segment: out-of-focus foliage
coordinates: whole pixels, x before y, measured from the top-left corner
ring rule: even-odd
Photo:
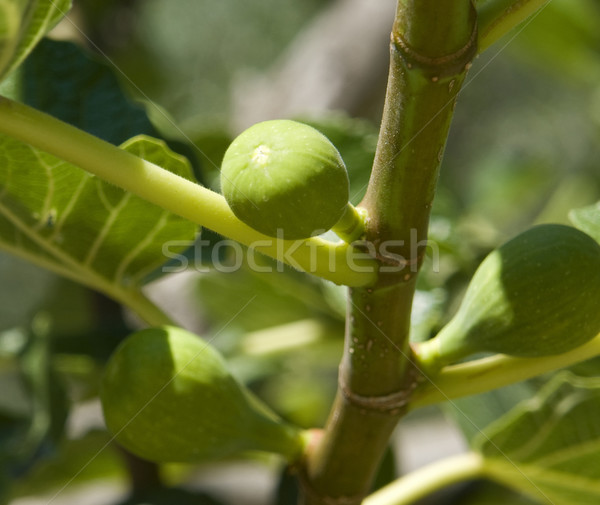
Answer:
[[[229,83],[243,71],[259,71],[269,66],[294,37],[306,22],[328,3],[316,0],[297,2],[290,0],[267,0],[250,4],[243,2],[214,2],[210,0],[184,0],[173,3],[166,0],[154,0],[113,2],[113,12],[97,1],[81,0],[80,5],[95,34],[95,42],[108,51],[127,77],[126,82],[135,92],[151,99],[167,109],[180,124],[191,125],[197,121],[200,127],[212,129],[225,125],[229,107]],[[114,28],[120,29],[120,37],[114,40]]]

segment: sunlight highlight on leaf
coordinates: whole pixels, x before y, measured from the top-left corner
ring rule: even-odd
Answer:
[[[569,372],[564,372],[553,378],[535,397],[519,404],[504,416],[494,422],[474,441],[475,447],[485,458],[486,475],[490,478],[522,492],[544,504],[563,505],[592,505],[600,502],[600,391],[600,377],[585,378],[576,376]]]
[[[1,136],[0,145],[0,247],[74,280],[103,291],[132,291],[138,289],[147,275],[164,263],[163,245],[169,241],[182,241],[192,243],[198,228],[193,223],[172,214],[114,186],[108,184],[76,167],[10,138]],[[122,145],[125,150],[153,162],[182,177],[193,180],[191,168],[186,159],[170,151],[164,142],[145,136],[138,136]],[[171,252],[182,250],[180,246],[170,248]]]
[[[0,0],[0,79],[6,75],[20,64],[47,32],[67,13],[71,6],[71,0],[30,0],[26,1],[12,0]]]

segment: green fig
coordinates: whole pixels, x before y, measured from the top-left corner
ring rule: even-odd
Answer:
[[[304,239],[324,232],[330,229],[344,217],[344,228],[357,219],[356,210],[348,203],[349,193],[349,182],[345,165],[337,149],[322,133],[307,125],[289,120],[272,120],[256,124],[243,132],[234,140],[225,153],[221,169],[221,189],[225,198],[236,217],[256,230],[269,236],[290,239]]]
[[[228,373],[224,361],[217,351],[196,335],[175,327],[162,327],[143,330],[128,337],[116,350],[109,360],[102,382],[100,395],[107,426],[120,444],[133,453],[145,459],[158,462],[194,462],[231,456],[242,451],[262,451],[278,453],[291,460],[301,456],[304,445],[304,434],[300,429],[284,423]]]
[[[564,353],[587,342],[600,332],[600,245],[582,231],[564,225],[548,224],[535,227],[517,236],[488,255],[478,268],[471,281],[457,313],[434,339],[415,345],[415,352],[424,368],[434,370],[477,352],[490,352],[522,357],[539,357]]]

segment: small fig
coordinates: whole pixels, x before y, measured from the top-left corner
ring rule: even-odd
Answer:
[[[128,337],[117,349],[109,360],[101,387],[101,398],[106,423],[109,429],[126,449],[143,458],[158,462],[195,462],[229,456],[243,451],[252,450],[279,453],[290,459],[298,457],[303,450],[304,436],[301,430],[283,422],[229,374],[219,353],[196,335],[175,327],[163,327],[139,331]]]
[[[449,323],[431,340],[415,346],[415,351],[424,367],[433,370],[477,352],[492,352],[521,357],[539,357],[564,353],[587,342],[600,332],[600,245],[583,232],[568,226],[550,224],[537,226],[519,235],[489,254],[476,271],[469,285],[459,310]]]
[[[224,155],[221,171],[221,184],[222,192],[234,214],[242,221],[256,230],[269,236],[290,239],[304,239],[330,230],[346,213],[346,218],[354,216],[353,207],[348,208],[349,182],[345,165],[337,149],[322,133],[307,125],[289,120],[272,120],[256,124],[243,132],[231,144]]]

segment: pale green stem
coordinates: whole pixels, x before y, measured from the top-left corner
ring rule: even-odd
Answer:
[[[454,318],[432,339],[422,342],[416,342],[411,344],[412,350],[420,369],[424,371],[427,375],[435,375],[444,366],[456,363],[462,361],[467,357],[474,353],[473,349],[462,339],[455,337],[463,334],[462,324],[458,318]],[[443,341],[443,351],[441,347]]]
[[[600,334],[585,344],[563,354],[537,358],[520,358],[503,355],[498,355],[452,366],[444,367],[437,375],[433,375],[426,381],[421,384],[413,394],[409,407],[413,409],[455,398],[482,393],[537,376],[558,369],[563,368],[600,355]]]
[[[478,53],[481,53],[503,36],[547,4],[551,0],[488,0],[475,3],[478,17]]]
[[[412,349],[415,361],[418,365],[419,369],[428,375],[432,375],[438,373],[442,366],[439,357],[440,352],[439,347],[439,338],[433,338],[423,342],[416,342],[411,344]]]
[[[409,505],[449,485],[484,476],[484,466],[482,457],[476,453],[466,453],[441,460],[408,474],[375,492],[364,500],[363,505]]]
[[[365,286],[374,283],[377,278],[377,263],[364,252],[343,242],[333,243],[317,238],[299,241],[275,239],[264,235],[251,228],[236,218],[221,195],[172,173],[55,118],[22,104],[0,97],[0,132],[24,142],[73,164],[154,204],[242,243],[260,252],[294,267],[340,284],[352,286]]]
[[[358,209],[350,203],[348,203],[342,216],[332,229],[341,239],[348,243],[350,243],[361,238],[365,232],[365,221],[367,217],[367,213],[365,209]]]
[[[123,292],[122,294],[117,292],[112,297],[131,310],[146,323],[150,326],[176,325],[176,322],[174,321],[153,302],[144,295],[139,289],[135,291]],[[110,296],[110,292],[106,293]]]

